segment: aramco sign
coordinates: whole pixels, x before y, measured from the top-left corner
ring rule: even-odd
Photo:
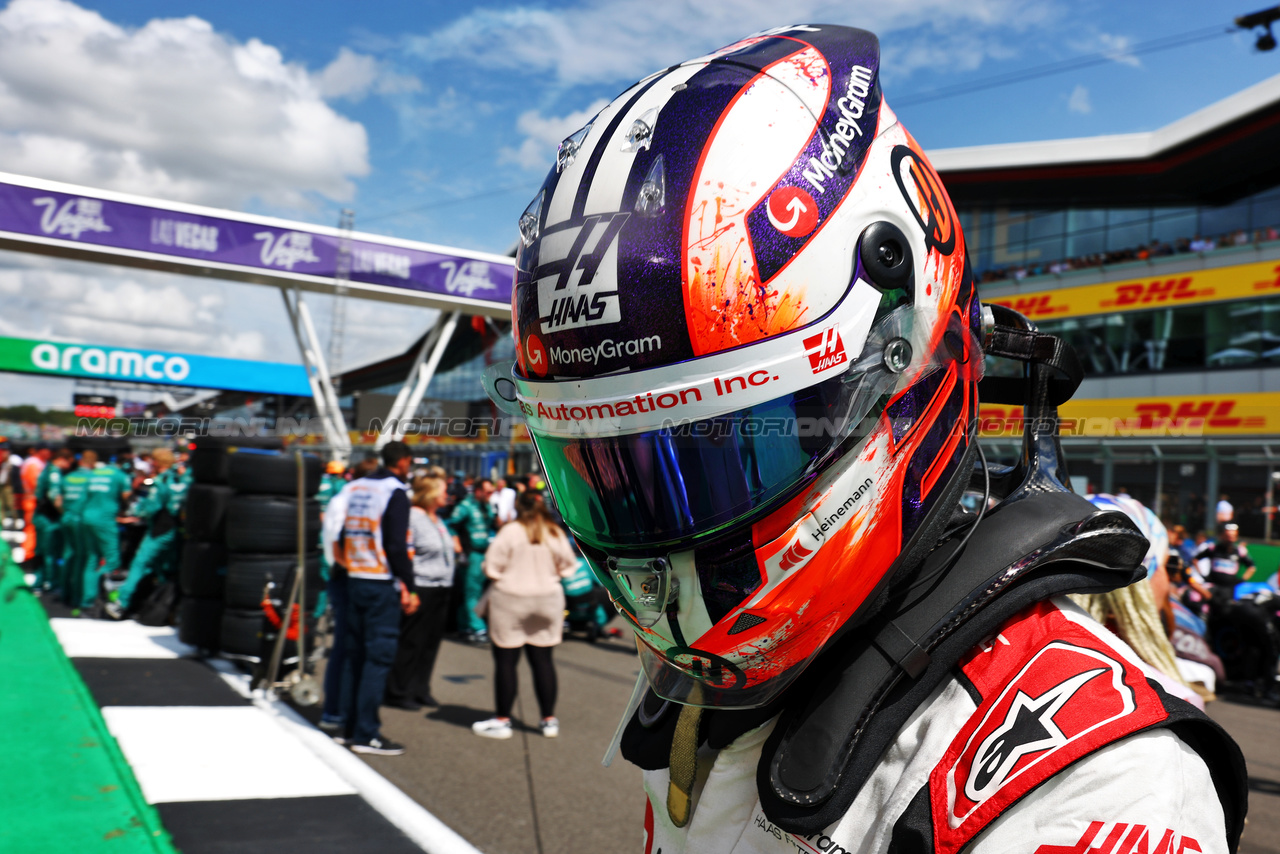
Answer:
[[[311,393],[305,370],[301,365],[227,358],[139,349],[0,337],[0,370],[37,374],[260,393],[307,396]]]

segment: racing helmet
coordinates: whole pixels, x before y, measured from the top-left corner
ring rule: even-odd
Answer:
[[[558,509],[592,569],[636,634],[644,671],[658,696],[696,706],[753,708],[773,700],[836,635],[872,607],[912,537],[939,513],[950,518],[956,493],[943,487],[969,477],[982,355],[978,339],[981,315],[955,211],[927,158],[881,97],[878,41],[872,33],[844,27],[803,25],[765,32],[655,74],[626,90],[562,143],[546,180],[521,217],[512,304],[515,364],[491,366],[485,384],[498,406],[524,417]]]

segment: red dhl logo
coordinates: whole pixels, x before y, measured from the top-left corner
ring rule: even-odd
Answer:
[[[1175,405],[1161,402],[1135,404],[1132,416],[1063,417],[1058,422],[1060,433],[1065,436],[1103,436],[1158,432],[1174,435],[1191,435],[1200,433],[1206,428],[1218,430],[1241,429],[1261,430],[1267,426],[1267,418],[1261,415],[1241,416],[1234,413],[1238,400],[1219,400],[1187,401]],[[980,433],[989,436],[1019,434],[1023,429],[1023,410],[1019,407],[982,406],[980,412]]]
[[[1276,274],[1275,279],[1256,282],[1253,289],[1260,291],[1267,290],[1275,290],[1280,289],[1280,265],[1277,265],[1273,270]]]
[[[1069,305],[1052,305],[1052,293],[1039,296],[1019,297],[993,301],[994,302],[1012,309],[1029,318],[1045,317],[1070,311]]]
[[[1157,420],[1173,420],[1176,424],[1201,419],[1208,427],[1222,429],[1260,427],[1265,426],[1266,420],[1263,416],[1240,417],[1231,415],[1236,404],[1235,400],[1211,401],[1185,402],[1180,404],[1175,408],[1169,404],[1161,403],[1149,403],[1136,405],[1135,410],[1141,417],[1143,429],[1154,426]]]
[[[1116,298],[1101,301],[1101,307],[1119,307],[1159,303],[1211,296],[1214,292],[1214,288],[1192,289],[1193,277],[1185,277],[1180,279],[1157,280],[1144,284],[1126,284],[1116,286]]]

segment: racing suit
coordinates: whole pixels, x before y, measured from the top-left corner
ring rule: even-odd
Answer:
[[[82,600],[83,564],[85,549],[82,530],[82,513],[87,496],[91,470],[79,466],[62,478],[62,512],[61,523],[64,547],[60,579],[61,598],[67,604],[76,609]]]
[[[89,474],[87,492],[80,519],[80,541],[83,549],[80,571],[82,582],[78,606],[90,607],[97,597],[100,579],[119,568],[119,526],[116,520],[119,514],[121,502],[129,493],[131,484],[127,475],[111,465],[100,465]]]
[[[468,494],[456,507],[447,522],[450,530],[464,534],[461,538],[466,549],[466,559],[461,562],[462,580],[462,599],[458,613],[458,628],[461,633],[472,636],[483,635],[486,631],[486,624],[475,612],[475,607],[483,593],[485,578],[483,567],[484,556],[490,542],[492,518],[488,502],[480,503],[473,494]]]
[[[137,510],[137,516],[148,521],[148,529],[132,561],[127,578],[117,592],[117,602],[121,609],[127,611],[130,607],[135,590],[142,579],[155,572],[161,578],[172,576],[177,563],[179,545],[179,521],[190,482],[190,475],[171,466],[155,479],[151,489],[143,499]]]
[[[1212,766],[1184,740],[1185,708],[1159,688],[1160,674],[1064,596],[1025,608],[970,651],[897,730],[842,817],[819,831],[790,834],[767,817],[758,792],[758,764],[778,722],[774,717],[715,749],[715,730],[699,750],[692,815],[682,829],[668,819],[669,769],[663,767],[646,770],[645,854],[756,854],[1005,851],[1033,854],[1125,854],[1129,852],[1228,852],[1232,818],[1214,794],[1222,766]]]
[[[34,522],[37,532],[36,544],[37,572],[36,586],[46,589],[62,589],[60,565],[63,548],[63,541],[60,521],[61,513],[59,506],[63,473],[59,466],[51,463],[45,466],[38,479],[34,490],[35,504]]]

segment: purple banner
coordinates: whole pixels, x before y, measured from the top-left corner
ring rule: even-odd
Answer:
[[[197,264],[210,262],[256,269],[283,276],[296,275],[330,278],[337,272],[341,238],[299,223],[282,226],[96,197],[93,190],[78,194],[0,181],[0,231],[73,242],[110,251],[147,252]],[[445,298],[466,299],[509,307],[515,260],[499,261],[409,247],[360,235],[350,239],[350,281],[425,293]]]

